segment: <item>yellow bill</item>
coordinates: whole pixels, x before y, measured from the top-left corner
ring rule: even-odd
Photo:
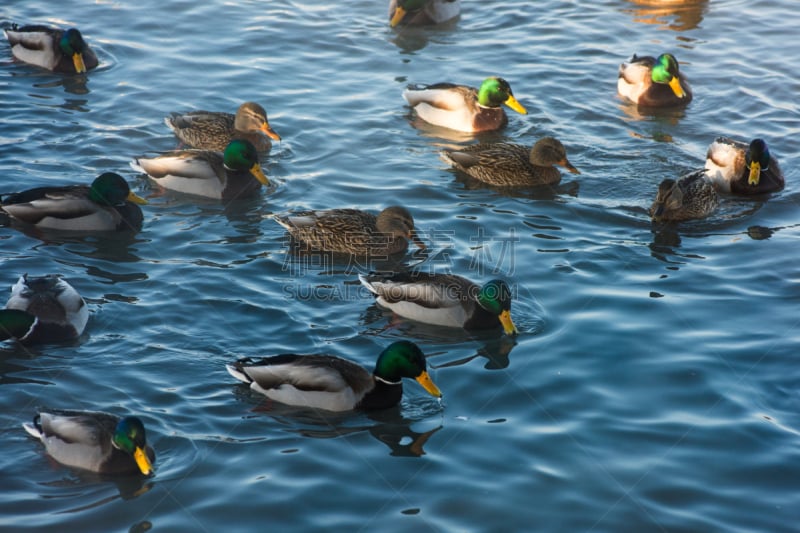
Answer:
[[[143,475],[149,476],[153,471],[152,465],[147,455],[144,450],[140,447],[136,447],[135,451],[133,456],[138,467]]]
[[[126,198],[126,200],[140,205],[144,205],[149,204],[147,200],[137,195],[132,191],[131,190]]]
[[[507,106],[521,114],[527,114],[527,110],[517,101],[513,95],[509,95],[508,99],[504,102]]]
[[[427,371],[423,371],[420,375],[416,377],[417,382],[430,394],[438,398],[442,398],[442,394],[438,388],[433,382],[430,377]]]
[[[669,81],[669,85],[675,95],[680,98],[685,98],[686,94],[682,87],[680,83],[680,79],[676,76],[675,76]]]
[[[398,6],[395,11],[390,21],[390,27],[394,27],[401,22],[407,13],[406,10],[399,6]]]
[[[760,180],[761,164],[757,161],[752,161],[750,166],[749,173],[748,184],[753,186],[757,186],[759,184]]]
[[[86,68],[84,63],[83,58],[81,53],[75,53],[72,57],[74,67],[77,73],[86,73]]]
[[[512,335],[518,334],[518,330],[512,320],[511,315],[509,310],[505,310],[499,315],[499,319],[504,330],[505,334]]]
[[[259,163],[255,163],[251,168],[250,171],[256,178],[257,180],[265,186],[269,186],[270,182],[264,173]]]

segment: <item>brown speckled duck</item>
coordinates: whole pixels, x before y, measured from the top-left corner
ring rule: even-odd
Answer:
[[[545,137],[536,142],[531,148],[522,145],[502,142],[473,145],[455,150],[445,150],[439,153],[443,161],[476,179],[494,186],[527,186],[552,185],[561,181],[561,174],[555,165],[559,165],[576,174],[580,173],[567,159],[566,150],[561,142],[551,137]]]
[[[712,213],[718,206],[719,198],[715,189],[705,174],[705,170],[699,170],[688,174],[676,180],[666,179],[661,182],[658,189],[656,198],[650,208],[650,215],[655,222],[669,221],[679,221],[704,218]]]

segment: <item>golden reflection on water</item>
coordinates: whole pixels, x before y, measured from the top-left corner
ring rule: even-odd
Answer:
[[[625,8],[623,11],[632,15],[633,21],[637,23],[656,25],[675,31],[684,31],[697,28],[701,23],[708,8],[708,0],[627,0],[636,7]]]

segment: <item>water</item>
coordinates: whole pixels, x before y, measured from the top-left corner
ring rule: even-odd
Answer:
[[[797,23],[794,2],[691,2],[660,8],[632,2],[463,3],[461,20],[437,29],[391,31],[383,2],[171,2],[144,0],[134,3],[101,2],[54,11],[43,2],[14,2],[4,10],[0,25],[15,21],[78,25],[103,63],[85,78],[58,76],[11,62],[7,44],[0,45],[1,191],[90,180],[104,170],[120,171],[149,202],[143,231],[131,238],[40,238],[1,227],[2,283],[10,287],[20,274],[62,273],[85,297],[92,311],[86,336],[72,346],[0,347],[1,523],[7,530],[132,531],[306,530],[459,531],[791,531],[800,519],[800,416],[797,409],[798,289],[798,82],[788,61]],[[287,259],[284,234],[266,215],[291,209],[354,206],[376,211],[391,203],[407,204],[432,248],[431,256],[405,258],[405,263],[462,273],[481,282],[499,275],[511,280],[516,296],[513,313],[521,334],[516,340],[403,324],[393,326],[355,282],[362,265],[305,264]],[[505,76],[530,115],[511,114],[508,128],[479,138],[530,143],[547,134],[561,138],[581,176],[566,175],[557,191],[507,194],[471,185],[445,168],[435,152],[472,139],[414,124],[400,95],[406,83],[453,81],[475,84],[492,73]],[[415,339],[429,356],[433,377],[446,396],[442,405],[409,382],[400,408],[373,414],[318,415],[264,404],[225,373],[224,364],[238,357],[293,351],[337,353],[370,367],[380,349],[396,338]],[[260,101],[283,141],[275,145],[265,168],[276,187],[255,200],[228,206],[157,192],[127,167],[130,157],[174,148],[176,142],[161,120],[168,112],[193,109],[233,110],[244,100]],[[701,166],[707,145],[719,134],[742,138],[765,136],[787,175],[787,188],[766,201],[726,199],[713,218],[671,227],[653,228],[645,212],[661,180]],[[20,427],[41,405],[138,413],[158,454],[155,478],[106,480],[53,464]],[[696,99],[684,110],[645,115],[616,98],[616,67],[631,55],[673,51],[693,85]]]

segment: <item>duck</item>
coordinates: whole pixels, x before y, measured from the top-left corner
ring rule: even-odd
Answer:
[[[432,397],[441,398],[442,394],[428,374],[425,356],[420,348],[411,341],[401,340],[393,343],[384,349],[379,355],[372,373],[355,363],[337,356],[325,354],[306,355],[294,354],[283,354],[256,359],[244,358],[226,366],[229,373],[235,378],[249,385],[251,389],[285,405],[304,407],[340,412],[358,409],[365,410],[387,409],[398,404],[402,396],[402,378],[415,379]]]
[[[271,148],[270,138],[279,142],[282,138],[273,130],[268,121],[267,114],[262,106],[254,102],[245,102],[239,106],[235,115],[223,112],[199,111],[193,111],[186,113],[172,113],[164,119],[165,123],[184,144],[191,148],[223,152],[233,139],[245,139],[252,143],[259,153],[268,152]]]
[[[140,197],[130,190],[128,183],[118,173],[106,172],[101,174],[89,185],[49,186],[35,188],[20,192],[0,196],[0,211],[5,212],[12,220],[42,229],[49,230],[86,232],[137,231],[141,229],[143,216],[140,205],[148,204],[146,200]]]
[[[138,157],[131,162],[132,169],[145,174],[161,187],[172,191],[226,201],[253,197],[260,191],[261,185],[269,186],[269,182],[260,165],[257,151],[253,144],[244,139],[235,139],[229,143],[223,152],[196,149],[176,150],[152,158]]]
[[[440,157],[444,162],[478,180],[494,186],[532,186],[557,184],[561,179],[561,174],[554,165],[560,165],[572,173],[580,174],[579,170],[568,161],[565,148],[560,141],[552,137],[546,137],[539,140],[531,147],[518,144],[503,142],[479,144],[453,150],[440,151]]]
[[[504,280],[494,279],[481,286],[459,275],[415,271],[384,274],[359,275],[360,283],[376,297],[379,305],[402,317],[428,324],[461,328],[468,330],[492,329],[501,327],[506,335],[516,335],[518,331],[512,319],[510,310],[512,297],[511,289]]]
[[[649,56],[638,56],[634,54],[630,60],[621,64],[618,77],[618,91],[620,95],[641,106],[648,107],[667,107],[687,104],[692,101],[693,94],[690,86],[684,75],[680,72],[678,62],[674,55],[667,53],[663,53],[656,58]]]
[[[412,214],[404,207],[395,205],[383,209],[377,216],[369,212],[356,209],[344,208],[304,211],[272,216],[275,221],[287,230],[292,239],[303,248],[311,251],[339,253],[361,256],[386,256],[404,252],[407,248],[409,239],[421,249],[425,249],[425,245],[416,234]]]
[[[460,0],[390,0],[389,7],[389,23],[391,27],[395,27],[399,25],[426,25],[439,24],[457,17],[460,13]]]
[[[515,98],[508,82],[501,77],[489,77],[484,80],[478,89],[468,86],[449,83],[440,83],[429,85],[409,85],[402,95],[406,101],[416,112],[418,117],[431,124],[467,133],[475,133],[500,129],[507,124],[508,119],[501,105],[504,104],[524,116],[528,112]]]
[[[660,183],[655,200],[652,204],[649,211],[652,218],[655,222],[679,221],[704,218],[714,212],[718,206],[719,200],[717,192],[705,174],[705,168],[688,173],[677,180],[671,179],[665,179]]]
[[[15,24],[9,29],[3,30],[11,46],[12,55],[18,60],[47,69],[51,71],[73,74],[78,73],[84,73],[98,66],[98,60],[96,55],[85,41],[80,31],[76,28],[70,28],[66,30],[42,25],[30,25],[20,26]]]
[[[760,138],[755,138],[749,143],[725,137],[718,137],[708,148],[706,158],[706,174],[719,192],[740,195],[756,195],[777,192],[783,189],[785,185],[785,179],[777,160],[772,156],[765,140]]]
[[[4,309],[0,310],[0,342],[12,338],[24,343],[58,342],[78,338],[83,332],[88,320],[88,308],[82,297],[67,281],[56,275],[48,275],[36,277],[23,274],[11,289],[11,295]]]
[[[23,427],[30,435],[43,443],[48,454],[59,463],[72,467],[79,468],[97,473],[121,475],[138,474],[149,476],[154,473],[155,451],[146,443],[146,434],[144,425],[138,417],[128,416],[123,418],[104,412],[53,409],[39,411],[34,417],[32,423],[24,423]]]

